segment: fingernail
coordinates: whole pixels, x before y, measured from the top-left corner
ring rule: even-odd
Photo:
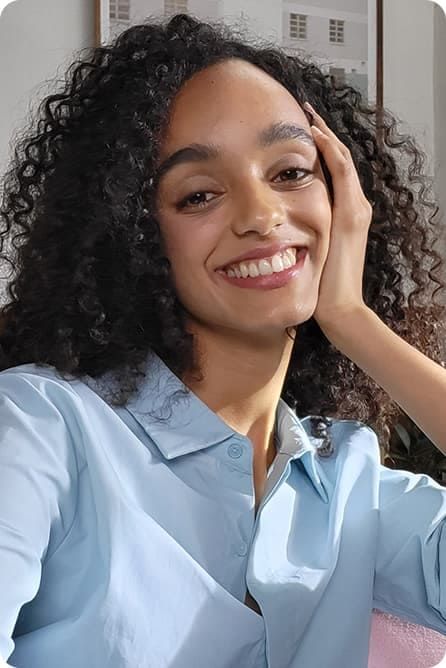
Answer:
[[[319,135],[317,136],[322,136],[323,134],[323,132],[316,126],[312,125],[310,129],[315,133],[313,134]]]
[[[314,109],[308,101],[305,101],[303,106],[309,111],[315,114],[316,113]]]

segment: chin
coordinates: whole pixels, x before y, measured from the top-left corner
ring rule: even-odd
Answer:
[[[310,319],[313,315],[315,311],[317,303],[315,299],[315,303],[307,304],[303,304],[299,306],[292,309],[292,311],[287,318],[284,319],[285,327],[295,327],[302,324]]]

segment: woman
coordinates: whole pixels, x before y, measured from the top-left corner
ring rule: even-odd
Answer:
[[[446,493],[432,478],[382,467],[377,435],[385,448],[387,430],[402,408],[446,452],[446,371],[440,366],[443,307],[429,301],[440,259],[428,246],[434,205],[404,184],[394,156],[398,147],[419,165],[419,152],[411,141],[399,142],[391,116],[384,119],[384,148],[377,145],[375,114],[352,88],[336,89],[317,67],[270,48],[253,47],[187,16],[176,16],[169,23],[135,26],[71,71],[64,91],[45,101],[38,127],[23,143],[7,183],[4,208],[5,236],[19,248],[10,258],[17,272],[3,313],[1,394],[0,653],[15,666],[182,667],[366,667],[373,606],[446,633],[444,568]],[[411,183],[423,181],[412,165]]]

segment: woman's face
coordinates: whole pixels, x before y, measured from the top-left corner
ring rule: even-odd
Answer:
[[[307,321],[316,308],[320,278],[328,250],[331,215],[329,196],[306,114],[284,87],[258,68],[244,61],[235,59],[212,66],[197,74],[183,86],[172,104],[169,126],[162,142],[157,201],[159,222],[178,297],[187,311],[192,329],[226,332],[230,335],[247,335],[261,338],[283,336],[286,328]]]

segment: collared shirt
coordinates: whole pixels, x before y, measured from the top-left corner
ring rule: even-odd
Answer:
[[[103,398],[108,381],[61,380],[54,371],[26,364],[0,373],[0,656],[19,668],[354,668],[367,668],[372,608],[378,608],[446,634],[446,490],[428,477],[382,467],[376,435],[367,425],[351,420],[333,420],[329,430],[333,446],[331,457],[318,454],[321,442],[311,435],[309,416],[301,420],[281,400],[276,415],[279,452],[270,470],[267,488],[256,516],[252,466],[252,445],[249,439],[233,430],[192,393],[185,393],[181,381],[155,356],[138,393],[125,407],[115,408]],[[244,604],[247,588],[260,607],[262,616]]]

